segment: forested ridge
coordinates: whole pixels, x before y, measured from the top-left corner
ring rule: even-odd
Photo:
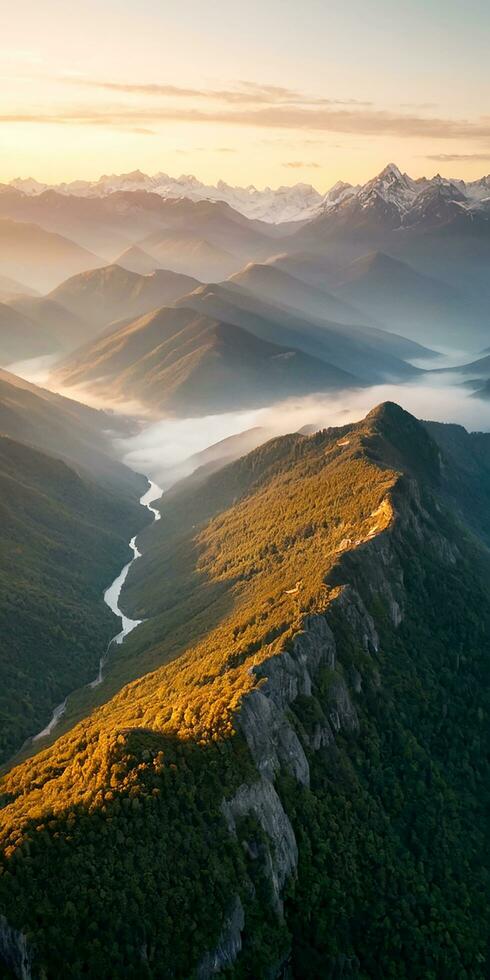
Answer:
[[[240,953],[220,971],[229,980],[273,977],[438,980],[483,980],[488,974],[489,879],[484,850],[485,807],[488,802],[488,643],[490,623],[489,555],[464,520],[463,507],[452,505],[440,448],[419,422],[395,406],[386,405],[355,426],[275,440],[214,475],[196,490],[174,496],[129,584],[128,597],[138,615],[150,616],[108,675],[105,702],[51,746],[5,775],[2,782],[0,910],[27,938],[33,977],[201,978],[205,952],[215,949],[234,896],[239,896],[245,913]],[[256,785],[258,775],[240,726],[239,708],[275,654],[294,650],[294,639],[312,613],[324,616],[336,640],[336,663],[317,670],[311,692],[295,697],[286,714],[308,758],[311,781],[301,785],[283,766],[275,786],[298,843],[298,865],[283,889],[284,915],[278,915],[266,856],[275,846],[252,813],[231,834],[221,806],[245,784]],[[365,643],[355,626],[354,606],[337,601],[344,586],[355,586],[379,634],[379,644]],[[338,691],[344,691],[358,722],[350,728],[333,722]],[[396,570],[401,611],[381,583],[380,562]],[[333,735],[314,748],[317,726]],[[148,673],[137,678],[137,660]]]

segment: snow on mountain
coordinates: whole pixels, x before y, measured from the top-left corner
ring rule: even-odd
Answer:
[[[55,185],[42,184],[31,178],[13,180],[10,185],[29,195],[40,194],[49,187],[62,194],[89,197],[102,197],[118,191],[146,191],[156,193],[167,199],[185,198],[196,201],[205,200],[223,201],[247,217],[274,223],[307,219],[316,214],[325,197],[310,185],[301,183],[291,186],[283,186],[273,189],[268,187],[260,191],[252,185],[244,188],[231,186],[220,180],[216,186],[206,185],[191,175],[183,175],[176,179],[162,172],[149,176],[138,170],[127,174],[102,176],[98,181],[77,181]]]
[[[350,220],[354,215],[369,211],[377,216],[378,220],[393,227],[412,226],[423,223],[439,223],[456,215],[461,211],[474,212],[490,209],[490,176],[467,184],[464,180],[445,178],[438,174],[431,178],[412,178],[391,162],[376,176],[360,187],[351,187],[336,197],[330,190],[319,210],[320,215],[337,216],[341,221]]]
[[[365,209],[387,208],[396,221],[398,216],[401,223],[412,223],[427,205],[433,208],[437,202],[459,206],[470,210],[490,207],[490,175],[466,184],[463,180],[443,178],[438,174],[431,178],[412,178],[391,162],[376,176],[362,185],[354,186],[339,180],[326,194],[322,194],[311,185],[303,183],[260,190],[252,185],[245,187],[232,186],[221,180],[215,185],[204,184],[193,175],[182,175],[176,179],[163,172],[150,176],[138,170],[125,174],[104,175],[95,181],[78,180],[68,183],[49,185],[31,178],[11,180],[10,186],[27,195],[39,195],[50,188],[61,194],[88,197],[103,197],[116,192],[145,191],[155,193],[166,199],[180,199],[222,201],[249,218],[274,223],[308,220],[319,215],[354,207]]]

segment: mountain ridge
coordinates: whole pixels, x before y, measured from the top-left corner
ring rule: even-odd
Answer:
[[[390,402],[378,407],[360,422],[306,436],[282,436],[230,465],[194,492],[173,499],[127,589],[130,606],[152,614],[112,667],[115,673],[132,660],[138,673],[126,689],[106,690],[104,703],[41,753],[4,776],[5,805],[0,811],[5,873],[0,878],[0,905],[8,917],[0,941],[11,965],[22,949],[34,976],[42,969],[54,975],[69,954],[74,976],[144,970],[151,977],[211,977],[215,968],[239,975],[282,976],[288,962],[299,980],[343,974],[376,976],[391,969],[393,945],[384,943],[388,927],[408,979],[430,972],[456,980],[464,970],[477,980],[485,977],[487,869],[483,841],[484,730],[478,715],[489,705],[482,681],[487,651],[482,629],[490,626],[490,600],[480,578],[490,556],[444,506],[439,489],[443,466],[440,449],[421,423]],[[101,891],[90,889],[95,860]],[[463,616],[464,639],[454,625]],[[89,924],[97,942],[84,939]],[[60,907],[58,893],[71,897]],[[346,888],[353,905],[345,909]]]

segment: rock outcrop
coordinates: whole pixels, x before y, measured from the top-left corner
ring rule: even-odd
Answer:
[[[235,896],[228,914],[224,922],[219,941],[214,951],[206,954],[200,964],[196,974],[197,980],[208,980],[228,967],[232,966],[241,950],[242,946],[242,933],[245,923],[245,917],[243,907],[239,897]]]
[[[4,916],[0,914],[0,958],[8,967],[19,980],[33,980],[31,958],[25,935],[12,927]]]
[[[222,804],[230,832],[236,833],[238,819],[252,815],[257,819],[269,844],[263,857],[265,870],[270,879],[277,915],[282,916],[282,893],[287,880],[297,872],[298,848],[293,828],[274,785],[277,775],[282,771],[295,778],[300,785],[308,788],[310,780],[308,752],[318,752],[332,745],[340,731],[354,736],[360,731],[355,699],[362,696],[363,677],[353,666],[344,672],[342,666],[342,650],[337,650],[336,627],[341,623],[350,640],[374,660],[373,677],[377,686],[382,682],[375,663],[380,642],[376,623],[365,605],[376,599],[394,630],[400,625],[404,614],[404,579],[401,559],[404,533],[410,531],[441,560],[452,565],[457,557],[451,544],[433,528],[430,516],[422,505],[416,481],[406,480],[396,492],[390,525],[343,554],[324,581],[331,590],[331,599],[325,613],[305,616],[302,629],[293,638],[289,649],[275,655],[251,670],[259,683],[242,700],[236,723],[246,742],[260,777],[253,785],[242,784],[232,799]],[[328,692],[320,706],[321,715],[308,732],[298,730],[298,720],[292,709],[299,696],[309,697],[315,694],[315,682],[321,670],[331,674]]]

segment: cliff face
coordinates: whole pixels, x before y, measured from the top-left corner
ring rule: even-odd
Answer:
[[[15,976],[22,980],[32,980],[33,975],[32,971],[31,956],[28,946],[26,937],[20,932],[10,926],[5,916],[0,915],[0,958],[9,968]]]
[[[262,854],[254,854],[253,839],[244,844],[254,858],[261,861],[271,883],[274,909],[279,918],[283,917],[282,898],[286,885],[296,877],[299,853],[298,843],[288,813],[275,788],[277,776],[288,774],[299,786],[310,787],[310,761],[313,755],[334,749],[336,738],[342,734],[353,740],[361,733],[356,703],[363,699],[363,675],[357,668],[343,664],[346,647],[351,645],[362,650],[372,681],[382,694],[383,678],[378,666],[380,642],[376,620],[366,607],[374,605],[389,631],[396,631],[402,622],[406,603],[403,562],[407,536],[412,537],[420,550],[447,568],[457,568],[460,556],[457,546],[438,530],[431,515],[423,505],[418,484],[414,479],[402,479],[390,502],[390,521],[387,527],[342,555],[324,581],[330,590],[330,601],[325,613],[306,616],[301,631],[295,634],[289,647],[252,670],[260,683],[242,700],[236,724],[245,738],[259,777],[255,783],[241,785],[233,798],[222,803],[230,833],[236,833],[237,818],[253,816],[261,827],[268,843]],[[242,946],[239,922],[236,918],[234,931],[219,969],[227,967],[239,956]],[[348,958],[342,957],[332,965],[333,976],[351,976]],[[315,695],[316,710],[314,722],[303,726],[308,702]],[[289,952],[285,949],[283,959],[270,977],[283,977]],[[328,693],[319,694],[318,677],[321,672],[328,678]],[[224,940],[229,926],[226,922],[223,933]],[[253,883],[244,886],[253,892]]]
[[[241,785],[233,797],[222,804],[230,833],[236,833],[237,820],[252,815],[261,827],[268,843],[261,855],[254,855],[253,840],[245,843],[249,853],[261,860],[272,887],[274,910],[280,918],[283,914],[282,894],[289,880],[295,876],[298,863],[298,845],[290,819],[275,788],[276,776],[287,773],[301,786],[310,786],[310,755],[332,747],[339,732],[354,738],[360,733],[356,699],[362,698],[363,676],[357,669],[343,671],[342,653],[346,640],[359,647],[371,661],[375,672],[380,641],[374,618],[368,611],[364,600],[381,600],[383,611],[394,630],[401,624],[404,605],[404,576],[400,555],[407,530],[415,533],[421,547],[431,550],[444,561],[455,562],[452,545],[431,527],[429,516],[422,506],[417,483],[407,480],[386,507],[389,514],[389,526],[342,555],[324,581],[331,592],[326,613],[309,615],[304,619],[303,629],[294,635],[289,647],[251,670],[259,684],[243,698],[237,718],[237,727],[244,736],[258,774],[257,782]],[[206,976],[205,964],[213,962],[223,969],[238,957],[242,946],[239,920],[235,917],[233,935],[225,921],[219,947],[202,962],[199,975]],[[294,716],[291,710],[300,699],[311,699],[316,690],[319,672],[325,672],[329,679],[328,692],[320,701],[320,708],[310,729],[301,726],[301,707]],[[282,976],[283,966],[281,962],[276,976]]]

